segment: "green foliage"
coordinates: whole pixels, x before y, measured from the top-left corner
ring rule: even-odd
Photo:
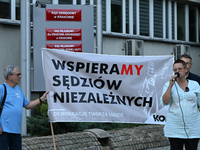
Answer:
[[[39,136],[46,135],[50,135],[51,133],[50,125],[48,121],[48,118],[47,117],[39,116],[40,115],[33,117],[27,117],[27,129],[29,134]]]
[[[37,105],[36,107],[38,112],[40,112],[42,116],[47,117],[48,106],[47,101],[43,101],[42,105]]]
[[[70,132],[75,132],[82,131],[85,129],[90,129],[97,128],[105,130],[119,129],[124,128],[130,128],[136,126],[138,126],[138,124],[117,123],[104,123],[86,122],[56,122],[58,123],[53,123],[53,126],[54,134],[60,134]],[[47,117],[41,116],[36,116],[32,117],[28,117],[27,119],[27,123],[28,133],[32,136],[42,136],[51,135],[51,130],[50,123]]]

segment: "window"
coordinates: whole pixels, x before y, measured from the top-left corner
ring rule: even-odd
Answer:
[[[103,29],[101,30],[106,31],[106,0],[102,0],[102,27]]]
[[[154,0],[154,36],[157,37],[162,38],[163,36],[163,15],[162,17],[163,13],[162,2],[161,0]]]
[[[52,0],[39,0],[39,2],[47,4],[52,4]]]
[[[137,13],[136,8],[136,0],[133,0],[133,34],[136,34],[136,11]]]
[[[177,3],[177,36],[178,40],[185,40],[185,5],[181,3]]]
[[[80,5],[81,4],[81,0],[77,0],[77,5]]]
[[[136,36],[145,36],[153,38],[165,38],[171,40],[177,40],[193,42],[200,42],[200,2],[196,5],[188,0],[186,5],[185,1],[171,0],[101,0],[102,8],[102,30],[108,33],[115,32],[114,34],[118,34],[124,36]],[[16,22],[16,20],[20,20],[20,4],[21,0],[0,0],[0,18],[3,23],[5,19]],[[89,5],[93,5],[94,15],[94,26],[96,26],[96,10],[97,0],[39,0],[39,2],[47,4],[60,4],[75,5],[79,5],[84,4]],[[31,0],[32,4],[36,2],[36,0]],[[31,14],[32,12],[32,8],[35,5],[31,5]]]
[[[168,18],[169,20],[168,11],[168,7],[169,9],[168,4],[168,0],[165,1],[165,7],[166,5],[165,9],[165,13],[166,21],[166,38],[169,38],[168,33],[168,26],[169,28],[168,23],[169,23]]]
[[[113,32],[117,32],[122,33],[122,1],[120,0],[111,0],[111,31]]]
[[[93,10],[94,18],[94,26],[96,26],[96,20],[97,22],[96,15],[96,10],[97,10],[95,6]],[[94,5],[96,5],[96,0],[95,0],[93,4]]]
[[[11,19],[11,0],[0,0],[0,18],[9,19]]]
[[[196,32],[197,34],[196,25],[196,7],[192,5],[190,5],[189,8],[189,41],[196,42]]]
[[[86,5],[89,5],[90,4],[90,0],[86,0]]]
[[[16,0],[16,20],[20,20],[20,0]]]
[[[140,17],[139,15],[140,23],[140,35],[147,36],[149,36],[149,0],[140,0],[139,3],[139,11]]]
[[[59,4],[73,4],[73,0],[59,0]]]
[[[199,38],[198,42],[200,43],[200,5],[198,8],[198,40]]]
[[[128,35],[129,31],[129,0],[126,0],[126,9],[125,7],[126,13],[126,32]]]
[[[172,14],[171,12],[172,16],[172,19],[171,17],[172,25],[171,23],[172,29],[171,28],[172,33],[172,39],[175,39],[175,35],[174,22],[174,2],[172,2],[171,7]]]

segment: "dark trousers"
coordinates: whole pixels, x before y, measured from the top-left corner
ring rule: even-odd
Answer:
[[[9,147],[9,150],[22,150],[21,138],[21,134],[15,134],[3,132],[0,136],[0,150],[8,150]]]
[[[185,145],[185,150],[197,150],[198,146],[198,142],[199,140],[198,138],[192,139],[187,139],[173,138],[169,138],[171,149],[172,150],[183,150],[183,145]]]

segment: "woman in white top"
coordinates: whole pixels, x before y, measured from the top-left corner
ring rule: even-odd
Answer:
[[[187,71],[186,63],[179,59],[174,62],[173,66],[173,70],[175,74],[170,79],[164,86],[163,89],[163,93],[161,97],[161,102],[165,105],[169,105],[166,122],[164,129],[164,135],[169,138],[170,143],[171,147],[171,150],[183,150],[183,145],[185,145],[186,150],[197,150],[199,138],[200,138],[200,113],[197,106],[199,105],[200,107],[200,87],[198,83],[196,81],[188,80],[184,77]]]

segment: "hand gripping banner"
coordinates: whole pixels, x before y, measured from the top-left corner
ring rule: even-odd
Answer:
[[[129,56],[111,55],[71,52],[62,50],[42,49],[43,61],[43,66],[46,90],[50,92],[48,95],[48,114],[51,122],[106,122],[129,123],[164,124],[167,111],[167,106],[163,107],[160,102],[160,98],[164,84],[168,81],[173,74],[172,69],[174,56]]]

